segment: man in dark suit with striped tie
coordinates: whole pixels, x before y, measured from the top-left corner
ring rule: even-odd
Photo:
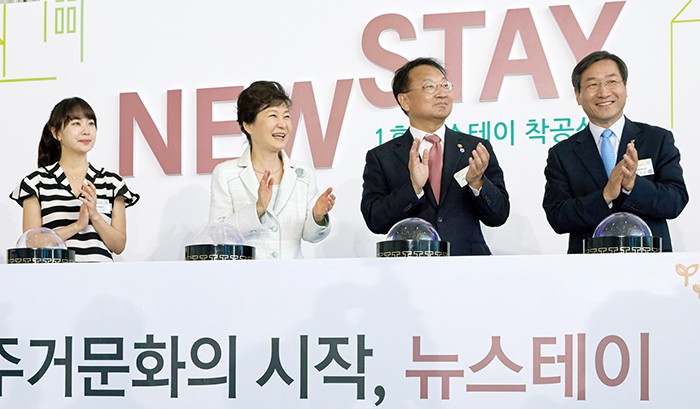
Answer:
[[[366,158],[361,208],[367,226],[373,233],[384,234],[396,223],[406,218],[417,217],[427,220],[435,227],[443,240],[450,242],[451,255],[491,255],[481,230],[481,223],[490,226],[499,226],[505,223],[509,214],[510,206],[502,172],[489,141],[451,130],[444,125],[452,109],[452,85],[447,79],[445,69],[435,59],[420,58],[408,62],[396,71],[392,83],[393,94],[401,108],[409,118],[410,128],[406,133],[369,151]]]
[[[577,101],[589,118],[589,126],[550,149],[545,170],[546,182],[543,206],[550,224],[558,234],[569,233],[568,253],[583,253],[583,239],[591,237],[598,224],[610,214],[623,211],[638,215],[648,224],[654,236],[662,237],[662,251],[673,251],[667,220],[678,216],[689,200],[680,164],[680,155],[671,132],[665,129],[629,120],[622,114],[626,103],[628,70],[624,62],[618,57],[605,51],[597,51],[583,58],[572,71],[572,83]]]

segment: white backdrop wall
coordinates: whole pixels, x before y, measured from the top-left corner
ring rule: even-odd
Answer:
[[[700,211],[695,198],[700,168],[694,157],[700,144],[694,137],[700,64],[696,43],[700,28],[700,3],[686,0],[659,2],[632,0],[621,2],[528,0],[410,3],[395,0],[380,2],[357,0],[350,8],[323,1],[283,2],[165,1],[50,0],[2,6],[0,101],[0,136],[2,140],[0,186],[7,196],[22,178],[36,167],[36,150],[41,129],[56,101],[75,94],[89,101],[98,114],[98,141],[89,161],[128,176],[127,182],[143,199],[128,211],[128,246],[118,260],[180,260],[195,231],[208,220],[210,166],[218,160],[239,156],[245,139],[235,125],[235,95],[255,79],[272,79],[281,82],[292,94],[297,121],[291,157],[316,165],[320,189],[333,185],[339,200],[332,214],[334,231],[323,243],[303,247],[307,257],[361,257],[374,255],[374,244],[380,237],[368,232],[359,210],[365,152],[408,123],[401,111],[374,98],[365,79],[373,79],[381,90],[389,92],[392,69],[406,59],[430,55],[447,63],[457,98],[448,125],[477,135],[483,121],[510,133],[502,141],[490,135],[511,195],[511,215],[505,226],[485,230],[486,238],[495,254],[544,254],[565,252],[567,238],[551,231],[541,207],[547,151],[554,143],[551,128],[544,140],[533,138],[531,122],[579,126],[584,114],[576,104],[569,78],[578,52],[597,45],[624,58],[630,69],[626,115],[632,119],[673,129],[691,199],[681,217],[670,222],[676,251],[699,251],[700,247],[692,235],[700,229]],[[21,208],[7,197],[0,202],[0,248],[12,247],[21,233]],[[506,75],[498,91],[499,75],[489,77],[489,70],[513,66],[507,60],[523,60],[524,73]],[[567,22],[561,30],[554,13],[566,14],[567,8],[553,6],[568,6],[581,30]]]

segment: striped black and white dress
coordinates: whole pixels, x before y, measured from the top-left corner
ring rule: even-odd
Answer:
[[[78,219],[82,203],[73,193],[68,180],[59,164],[55,164],[40,168],[25,177],[10,195],[11,199],[15,200],[21,206],[26,198],[36,196],[40,202],[42,217],[42,226],[51,229],[67,226],[74,222]],[[111,211],[115,198],[120,196],[124,197],[126,207],[134,205],[139,199],[139,195],[130,191],[123,180],[118,174],[107,171],[103,168],[98,169],[89,164],[86,179],[93,183],[96,188],[98,200],[108,201],[109,206],[102,206],[101,214],[107,222],[111,223]],[[113,261],[112,255],[90,222],[87,227],[66,241],[67,248],[75,251],[75,262],[94,262]]]

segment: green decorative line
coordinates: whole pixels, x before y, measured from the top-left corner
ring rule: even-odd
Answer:
[[[56,8],[54,12],[54,34],[56,35],[63,34],[65,30],[65,26],[64,23],[65,19],[64,10],[63,8]],[[59,32],[59,28],[60,26],[60,30]]]
[[[6,18],[6,10],[7,4],[3,4],[3,22],[2,45],[2,77],[6,77],[6,29],[7,25]]]
[[[81,0],[80,11],[80,59],[81,63],[84,62],[84,0]]]
[[[43,30],[43,40],[45,44],[47,41],[47,12],[48,14],[47,7],[47,2],[46,0],[44,1],[43,16],[44,25]]]
[[[670,100],[671,118],[671,128],[675,127],[674,126],[674,24],[678,23],[695,22],[699,22],[700,19],[686,20],[678,20],[679,17],[685,10],[694,0],[689,0],[677,14],[673,18],[670,23],[670,86],[671,90],[670,94],[671,102]]]
[[[57,80],[57,77],[38,77],[36,78],[26,78],[6,79],[0,80],[0,83],[23,82],[47,81]]]

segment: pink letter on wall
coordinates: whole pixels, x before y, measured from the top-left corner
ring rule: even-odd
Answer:
[[[612,387],[621,385],[623,383],[629,373],[630,365],[630,354],[628,346],[621,337],[615,335],[611,335],[603,338],[596,349],[595,358],[595,367],[598,378],[604,385]],[[619,373],[613,378],[609,377],[605,370],[605,361],[604,357],[607,347],[612,344],[614,344],[619,348],[620,358]]]
[[[554,6],[550,6],[550,10],[575,57],[576,63],[592,52],[601,50],[617,19],[626,1],[605,3],[596,23],[591,32],[590,36],[587,39],[580,26],[569,5]]]
[[[291,156],[295,137],[302,114],[303,116],[315,169],[316,168],[328,168],[332,166],[344,118],[348,103],[353,81],[352,79],[337,80],[329,119],[327,125],[325,137],[321,128],[317,107],[311,82],[303,82],[295,83],[292,92],[292,106],[290,111],[293,127],[291,139],[287,144],[285,151]]]
[[[386,30],[392,29],[397,32],[401,40],[416,40],[416,33],[413,26],[409,20],[403,16],[396,14],[384,14],[376,17],[369,22],[363,31],[362,40],[362,47],[364,54],[368,60],[392,72],[392,73],[407,61],[404,57],[384,49],[379,43],[379,36]],[[397,105],[391,90],[387,92],[380,89],[377,84],[376,79],[372,78],[361,78],[359,81],[361,89],[366,99],[372,104],[378,107],[387,108],[393,107]]]
[[[134,92],[120,94],[119,133],[119,173],[124,176],[133,176],[134,134],[134,126],[138,125],[149,147],[154,154],[164,173],[168,175],[181,174],[182,102],[182,90],[168,90],[167,95],[167,145],[163,140],[162,136],[144,105],[138,94]]]
[[[539,98],[557,98],[558,94],[532,15],[529,9],[509,9],[506,14],[482,93],[479,101],[497,101],[503,81],[506,75],[527,74],[532,76]],[[511,60],[509,57],[518,31],[528,58]]]
[[[211,173],[218,163],[234,158],[221,158],[213,159],[213,153],[212,143],[214,135],[227,135],[242,134],[239,126],[236,120],[220,121],[213,121],[212,116],[212,106],[214,102],[236,101],[243,88],[242,86],[228,87],[201,89],[197,89],[197,137],[196,141],[197,147],[197,174],[202,174]]]
[[[462,32],[464,27],[485,27],[485,11],[468,12],[424,15],[424,29],[445,29],[445,66],[449,80],[455,85],[452,92],[454,102],[462,102],[462,73],[463,49]]]

